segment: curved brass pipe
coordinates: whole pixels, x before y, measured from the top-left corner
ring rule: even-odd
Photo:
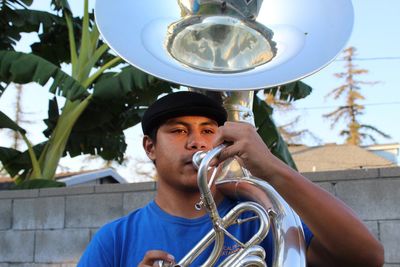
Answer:
[[[252,177],[245,171],[243,177],[222,179],[216,182],[217,188],[219,190],[228,197],[240,200],[250,200],[240,203],[231,210],[222,218],[220,217],[208,183],[208,173],[211,160],[218,155],[226,145],[223,144],[206,153],[202,152],[196,153],[193,157],[194,166],[198,166],[198,184],[201,195],[201,204],[206,209],[209,214],[214,227],[176,266],[189,266],[200,253],[214,241],[215,243],[212,252],[206,261],[201,266],[214,266],[222,251],[224,240],[224,235],[227,235],[238,243],[242,248],[236,253],[232,255],[223,261],[220,266],[266,266],[264,260],[265,256],[265,252],[262,247],[258,246],[266,236],[271,226],[273,232],[275,249],[273,259],[273,267],[305,267],[306,260],[305,255],[304,235],[301,222],[298,216],[275,190],[266,182],[254,177]],[[240,223],[237,219],[242,213],[248,211],[252,211],[260,222],[260,226],[257,232],[245,245],[230,235],[226,228],[235,223]]]

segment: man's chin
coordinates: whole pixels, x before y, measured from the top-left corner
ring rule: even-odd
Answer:
[[[197,170],[194,166],[190,164],[186,164],[183,169],[184,175],[190,176],[190,178],[195,177],[196,180],[197,178]]]

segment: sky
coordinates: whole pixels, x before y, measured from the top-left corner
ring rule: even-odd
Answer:
[[[346,47],[352,46],[357,49],[354,63],[358,68],[368,70],[368,74],[360,75],[355,78],[367,82],[378,82],[374,85],[363,85],[361,91],[366,99],[359,103],[365,105],[365,113],[359,120],[364,124],[369,124],[390,135],[392,139],[377,138],[379,144],[400,143],[400,127],[398,117],[400,113],[400,96],[398,79],[400,72],[400,0],[353,0],[355,15],[355,22],[353,31]],[[345,62],[340,60],[341,54],[337,59],[320,71],[302,80],[313,88],[313,93],[304,99],[294,102],[294,109],[286,112],[275,112],[274,119],[278,125],[286,124],[298,116],[301,116],[294,130],[308,130],[324,143],[333,143],[342,144],[345,140],[338,135],[345,125],[341,121],[332,130],[329,120],[323,118],[322,115],[331,112],[339,106],[344,104],[344,99],[333,100],[324,98],[331,90],[343,84],[343,80],[336,78],[333,74],[345,71]],[[46,116],[49,95],[47,89],[34,84],[24,85],[23,106],[25,113],[25,120],[31,121],[31,124],[24,123],[22,126],[28,130],[28,137],[34,144],[44,140],[42,132],[45,128],[42,121]],[[128,147],[127,153],[131,159],[145,159],[141,146],[141,132],[140,125],[125,131]],[[13,117],[12,111],[15,100],[15,88],[9,88],[0,99],[0,110]],[[64,159],[61,164],[72,170],[95,168],[101,163],[90,163],[80,158]],[[129,164],[124,167],[118,167],[117,171],[131,181],[137,181],[135,172],[136,164]],[[82,11],[82,1],[69,1],[75,15],[79,15]],[[28,51],[27,42],[34,40],[34,35],[26,35],[23,43],[17,48],[23,51]],[[10,146],[11,141],[4,133],[0,132],[0,146]],[[47,8],[49,1],[35,1],[33,7],[39,9]],[[311,146],[319,144],[312,138],[305,138],[304,143]],[[94,1],[90,1],[92,7]]]
[[[365,115],[360,118],[361,122],[372,125],[392,136],[391,140],[378,138],[379,143],[400,143],[400,127],[398,123],[398,116],[400,109],[400,95],[398,79],[400,72],[400,49],[399,45],[400,37],[400,0],[386,0],[382,1],[370,0],[354,0],[353,4],[355,12],[355,22],[353,32],[348,42],[348,46],[354,46],[357,50],[356,58],[360,59],[354,61],[358,68],[368,70],[369,74],[359,75],[358,79],[362,81],[379,82],[374,85],[362,85],[361,93],[365,96],[365,101],[359,102],[365,105]],[[330,112],[344,101],[325,101],[325,95],[342,84],[343,80],[334,77],[334,73],[344,71],[344,61],[336,60],[323,70],[305,79],[305,82],[313,87],[313,93],[303,100],[296,102],[296,107],[304,119],[301,124],[301,128],[310,129],[325,142],[342,143],[343,139],[337,137],[341,127],[330,129],[329,122],[320,115]]]

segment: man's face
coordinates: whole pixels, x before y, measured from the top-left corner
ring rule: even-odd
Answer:
[[[157,134],[156,143],[152,143],[150,147],[144,146],[150,158],[156,161],[156,167],[160,182],[167,184],[177,189],[192,190],[197,190],[197,170],[193,167],[192,160],[193,154],[198,151],[206,151],[211,149],[219,127],[215,121],[206,117],[198,116],[183,116],[168,120],[168,121],[159,127]]]

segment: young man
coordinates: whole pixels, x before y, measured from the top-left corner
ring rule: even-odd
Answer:
[[[220,153],[219,162],[232,157],[237,157],[253,175],[270,183],[299,215],[303,221],[307,248],[306,255],[308,266],[352,266],[383,266],[383,248],[348,207],[289,167],[272,155],[252,125],[245,123],[226,122],[226,112],[220,105],[206,96],[191,92],[180,92],[165,96],[157,101],[146,111],[142,123],[144,133],[143,146],[148,156],[155,164],[158,176],[156,198],[146,206],[101,228],[88,246],[78,266],[157,266],[161,261],[169,263],[177,262],[188,253],[212,227],[210,219],[204,210],[197,211],[194,207],[200,197],[197,185],[197,172],[192,163],[192,157],[195,152],[209,150],[225,141],[230,144]],[[236,205],[236,201],[226,198],[213,187],[213,191],[220,215],[224,216],[232,207]],[[256,222],[232,227],[228,229],[242,240],[247,240],[256,230]],[[260,244],[266,249],[268,266],[271,266],[273,243],[270,235]],[[226,237],[222,259],[239,247]],[[210,246],[191,266],[199,266],[206,260],[212,248]]]

